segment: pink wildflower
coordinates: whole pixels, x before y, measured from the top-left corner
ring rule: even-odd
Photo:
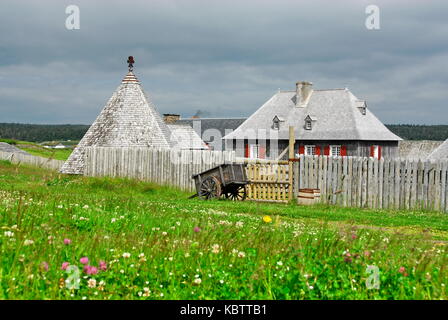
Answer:
[[[344,255],[344,261],[348,263],[351,263],[352,261],[351,254],[348,252],[347,251]]]
[[[101,260],[99,263],[99,268],[101,271],[105,271],[107,270],[107,266],[106,262]]]
[[[88,257],[82,257],[80,260],[81,263],[85,265],[89,262],[89,261]]]
[[[96,267],[88,265],[87,265],[85,266],[84,267],[84,272],[89,275],[96,275],[98,273],[98,269]]]
[[[96,275],[98,273],[98,269],[96,267],[90,266],[89,271],[88,269],[87,274],[92,275]]]
[[[66,245],[70,245],[72,241],[70,239],[66,238],[64,240],[64,244]]]
[[[407,274],[405,267],[401,266],[398,271],[400,272],[398,273],[400,273],[404,276],[408,276],[408,272]]]
[[[194,228],[194,232],[198,233],[199,232],[202,230],[197,226],[195,227]]]
[[[49,266],[47,262],[43,262],[41,263],[41,267],[46,273],[49,269]]]
[[[61,268],[61,270],[66,270],[70,264],[68,263],[70,262],[63,262]]]

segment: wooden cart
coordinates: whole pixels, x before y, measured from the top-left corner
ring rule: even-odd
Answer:
[[[192,176],[195,182],[198,197],[205,200],[216,198],[224,197],[231,200],[238,201],[243,201],[246,197],[246,185],[248,182],[246,171],[246,164],[223,164],[208,170]]]

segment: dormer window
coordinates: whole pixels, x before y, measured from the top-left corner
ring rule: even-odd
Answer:
[[[281,129],[280,128],[280,122],[281,122],[285,121],[281,118],[277,116],[276,115],[273,119],[272,129],[277,130]]]
[[[359,108],[362,115],[366,115],[366,107],[361,107]]]
[[[311,120],[307,120],[305,123],[305,129],[307,130],[311,130],[312,128],[312,124]]]
[[[366,110],[367,106],[365,101],[360,101],[360,100],[355,102],[358,104],[358,108],[360,111],[362,115],[366,115]]]
[[[304,128],[307,130],[312,130],[313,124],[316,120],[315,118],[308,115],[305,119],[305,124]]]
[[[280,125],[279,122],[280,121],[274,121],[273,124],[273,129],[275,130],[279,130]]]

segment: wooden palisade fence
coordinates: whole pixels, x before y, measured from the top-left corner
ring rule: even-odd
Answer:
[[[301,188],[318,188],[321,192],[321,201],[325,203],[353,207],[362,207],[388,209],[424,209],[448,212],[448,201],[447,197],[448,187],[448,161],[431,162],[427,161],[412,161],[401,159],[382,159],[351,157],[305,156],[301,155],[299,161],[295,163],[294,172],[294,192]]]
[[[296,198],[299,189],[308,188],[321,189],[321,202],[350,207],[359,207],[389,209],[424,209],[448,212],[448,160],[435,162],[425,161],[411,161],[403,159],[382,159],[350,157],[312,156],[300,156],[296,161],[257,161],[236,159],[233,151],[183,150],[165,150],[146,148],[86,148],[85,161],[85,175],[96,176],[129,177],[165,185],[175,186],[184,190],[195,191],[191,176],[221,164],[226,163],[243,161],[247,163],[247,174],[250,182],[247,187],[247,200],[286,202]],[[57,170],[61,167],[63,161],[16,153],[0,152],[0,159]]]
[[[92,176],[128,177],[160,184],[173,186],[190,191],[195,191],[194,183],[192,175],[222,164],[234,162],[236,154],[232,151],[187,150],[178,150],[143,148],[119,148],[97,147],[88,147],[85,153],[85,175]]]

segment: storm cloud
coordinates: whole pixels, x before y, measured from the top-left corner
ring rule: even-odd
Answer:
[[[0,7],[0,122],[55,123],[92,123],[128,70],[126,60],[129,55],[135,56],[135,73],[161,113],[177,113],[189,118],[199,110],[209,117],[238,117],[250,115],[278,90],[293,90],[297,80],[312,81],[316,88],[349,88],[358,98],[367,100],[368,106],[384,123],[446,124],[448,120],[447,104],[448,64],[448,1],[367,1],[359,0],[329,1],[192,1],[42,1],[36,2],[2,0]],[[368,30],[365,26],[365,7],[374,3],[380,8],[381,30]],[[66,30],[66,7],[73,4],[80,8],[80,30]]]

